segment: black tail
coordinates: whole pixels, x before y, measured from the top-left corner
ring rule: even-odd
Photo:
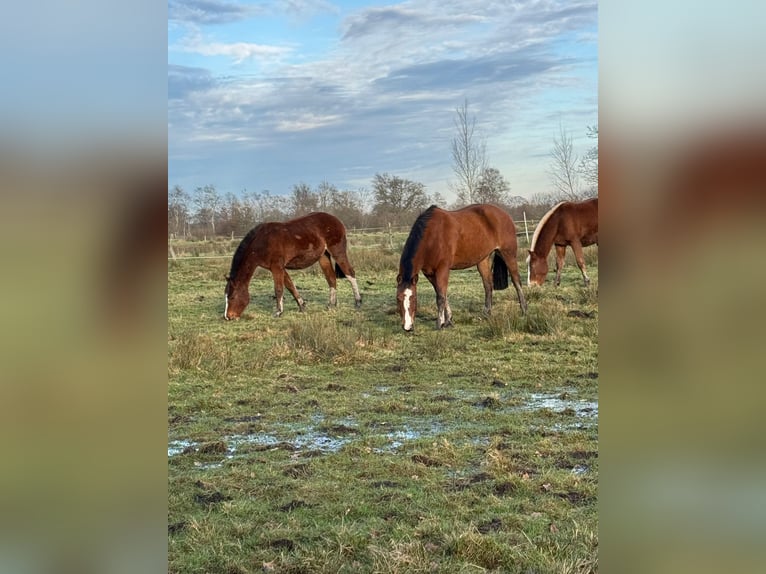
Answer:
[[[346,277],[346,276],[342,270],[339,266],[337,262],[335,264],[335,268],[336,276],[337,278],[342,279]],[[507,279],[506,282],[507,284]]]
[[[493,288],[496,290],[503,290],[509,287],[508,277],[509,271],[505,261],[499,253],[495,253],[492,266],[493,282]]]

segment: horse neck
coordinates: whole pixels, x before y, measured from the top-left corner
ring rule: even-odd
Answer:
[[[553,245],[557,226],[557,222],[559,214],[558,209],[555,212],[551,213],[547,220],[542,225],[537,236],[533,241],[534,245],[530,248],[535,254],[543,257],[547,257]]]
[[[411,257],[408,262],[401,262],[399,272],[402,276],[404,287],[410,287],[414,279],[419,273],[422,267],[422,258],[418,252]],[[409,277],[405,277],[405,268],[408,268],[411,272]]]
[[[237,269],[232,271],[231,276],[234,277],[232,288],[236,289],[248,286],[253,275],[258,266],[256,254],[252,250],[252,241],[247,248],[247,254],[240,263]]]

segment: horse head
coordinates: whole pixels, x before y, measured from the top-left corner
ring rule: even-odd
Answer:
[[[249,303],[250,297],[246,282],[236,282],[230,277],[226,275],[225,301],[224,319],[229,320],[234,319],[238,319]]]
[[[418,275],[416,275],[409,281],[404,281],[400,273],[397,277],[397,307],[402,323],[403,329],[407,332],[411,332],[414,327],[414,321],[417,310],[417,283]]]
[[[541,256],[530,250],[527,258],[528,276],[528,285],[542,285],[545,281],[548,270],[548,266],[547,257]]]

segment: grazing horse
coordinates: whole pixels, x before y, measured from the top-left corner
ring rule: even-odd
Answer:
[[[403,249],[397,281],[397,305],[404,331],[412,331],[417,307],[417,287],[418,275],[421,271],[434,287],[437,305],[437,330],[452,325],[452,313],[446,297],[450,270],[467,268],[476,265],[482,280],[485,292],[484,313],[491,312],[493,287],[498,290],[507,288],[509,271],[517,293],[522,312],[526,312],[526,302],[522,292],[516,257],[517,252],[516,229],[512,218],[503,210],[492,205],[476,204],[454,211],[446,211],[433,205],[421,214],[414,223]],[[490,256],[497,251],[491,267]]]
[[[285,285],[293,296],[301,312],[306,306],[285,269],[304,269],[318,261],[329,286],[330,306],[336,306],[336,276],[350,280],[357,308],[361,305],[361,297],[355,277],[355,272],[348,259],[346,251],[347,245],[345,227],[339,219],[327,213],[317,212],[285,222],[265,222],[250,230],[240,243],[233,256],[230,273],[226,278],[224,319],[238,319],[249,302],[249,283],[257,267],[263,267],[272,273],[276,298],[276,317],[283,313],[283,291]],[[335,259],[335,270],[333,270],[331,257]]]
[[[556,273],[555,286],[560,285],[561,270],[564,264],[566,246],[570,246],[581,271],[585,285],[589,286],[590,280],[586,271],[582,247],[598,243],[598,197],[580,202],[560,202],[548,211],[539,222],[534,233],[527,258],[528,272],[528,284],[543,285],[548,271],[547,257],[553,245],[556,250]]]

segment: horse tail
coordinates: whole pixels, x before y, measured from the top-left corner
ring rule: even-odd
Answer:
[[[494,257],[492,266],[493,286],[495,290],[503,290],[509,287],[508,279],[509,273],[507,265],[500,253],[496,252]]]
[[[336,277],[340,279],[342,279],[346,277],[346,276],[336,261],[335,265],[335,269]]]

